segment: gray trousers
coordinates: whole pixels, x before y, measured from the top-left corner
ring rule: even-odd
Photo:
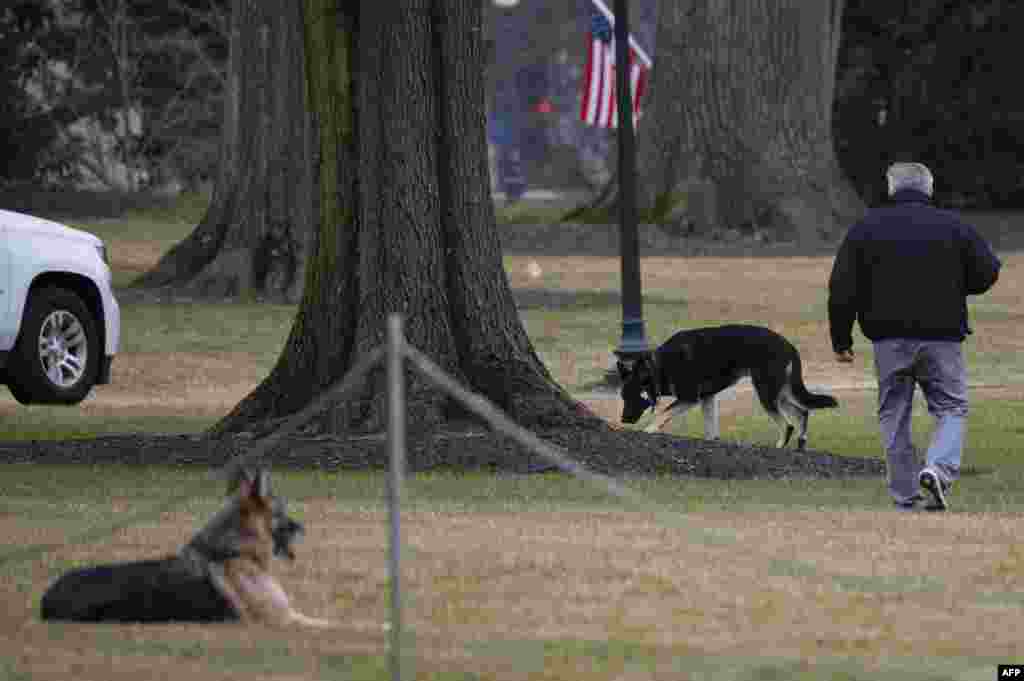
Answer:
[[[959,476],[968,409],[966,375],[960,343],[953,341],[928,341],[904,339],[886,339],[874,343],[875,361],[879,387],[878,412],[883,444],[887,457],[889,493],[897,503],[907,503],[919,494],[918,476],[921,469],[911,438],[911,416],[915,386],[921,386],[929,411],[935,420],[935,428],[924,464],[937,473],[943,483],[952,484]]]

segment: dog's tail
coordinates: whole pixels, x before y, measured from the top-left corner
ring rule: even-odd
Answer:
[[[801,361],[797,354],[791,365],[791,370],[789,381],[792,394],[799,404],[808,410],[838,407],[838,402],[834,397],[824,394],[810,393],[803,382]]]

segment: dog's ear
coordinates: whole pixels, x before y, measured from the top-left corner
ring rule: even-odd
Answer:
[[[616,366],[619,376],[622,381],[627,381],[632,374],[635,366],[635,361],[631,360],[624,361],[622,360],[617,360]]]
[[[256,473],[254,482],[255,486],[254,492],[261,500],[268,501],[272,498],[272,490],[269,472],[265,470],[260,470]]]
[[[259,471],[248,472],[240,479],[237,490],[237,498],[241,501],[251,503],[257,503],[264,506],[270,506],[273,500],[269,475],[266,471],[259,470]]]
[[[248,471],[241,468],[239,472],[229,484],[229,494],[234,494],[240,499],[246,499],[253,495],[256,489],[257,483],[256,477]]]

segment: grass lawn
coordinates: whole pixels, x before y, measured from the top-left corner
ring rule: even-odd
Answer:
[[[956,489],[950,515],[900,514],[889,509],[882,481],[724,481],[664,478],[631,481],[649,503],[628,507],[566,476],[416,475],[407,482],[405,584],[415,678],[439,681],[610,679],[992,679],[997,663],[1024,659],[1017,624],[1024,609],[1024,547],[1021,543],[1024,469],[1020,460],[1024,382],[1016,325],[1024,306],[1016,291],[1024,258],[1003,253],[1007,266],[995,291],[971,303],[976,335],[965,345],[973,390],[966,475]],[[278,472],[277,485],[309,530],[295,565],[278,564],[280,577],[302,612],[338,621],[337,629],[315,633],[232,626],[78,626],[40,623],[37,614],[39,595],[56,575],[76,565],[161,555],[176,548],[216,509],[221,490],[206,470],[169,468],[8,465],[0,469],[0,529],[7,538],[0,555],[0,679],[322,678],[364,680],[387,679],[387,550],[383,476],[373,473]],[[0,395],[0,440],[87,437],[113,432],[193,432],[214,423],[268,373],[289,330],[294,308],[249,304],[139,305],[123,306],[123,349],[114,364],[113,384],[100,388],[77,408],[25,408]],[[813,448],[854,456],[879,456],[870,345],[860,337],[853,366],[835,364],[828,343],[824,298],[830,258],[749,259],[648,257],[643,263],[648,334],[658,342],[680,327],[729,322],[765,323],[791,338],[804,354],[806,382],[836,395],[842,408],[813,414],[809,442]],[[537,348],[556,378],[614,423],[622,404],[595,389],[619,335],[618,262],[611,258],[515,257],[505,258],[512,286],[570,292],[569,304],[553,309],[525,309],[521,315]],[[119,283],[127,283],[192,228],[195,206],[182,213],[138,214],[123,220],[81,224],[107,239]],[[744,385],[721,404],[724,438],[771,444],[776,429]],[[930,423],[922,404],[915,422],[916,441],[926,446]],[[699,437],[701,416],[694,412],[675,432]]]

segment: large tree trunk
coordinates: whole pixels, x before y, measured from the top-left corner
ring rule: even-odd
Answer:
[[[840,171],[832,145],[832,109],[843,0],[681,0],[661,3],[657,39],[658,55],[652,75],[650,108],[639,126],[638,189],[641,206],[660,220],[682,208],[700,231],[722,228],[766,231],[772,236],[810,241],[837,236],[863,212],[864,206]]]
[[[315,227],[314,183],[312,154],[316,146],[312,120],[305,107],[302,11],[296,3],[286,0],[233,0],[228,95],[225,108],[218,176],[210,207],[193,233],[166,253],[157,266],[138,280],[140,287],[177,287],[202,296],[256,295],[270,299],[299,301],[305,276],[304,269]]]
[[[532,425],[601,424],[555,384],[538,358],[520,322],[503,266],[490,193],[485,134],[484,59],[481,31],[482,4],[476,0],[418,0],[399,3],[304,0],[307,89],[319,128],[319,232],[312,254],[303,298],[285,349],[269,377],[214,428],[214,433],[268,431],[282,418],[302,408],[369,351],[383,343],[386,315],[397,312],[406,316],[406,338],[461,381],[486,395],[521,423]],[[359,395],[313,418],[313,428],[322,432],[373,431],[383,427],[383,371],[370,375]],[[407,398],[412,426],[438,426],[456,414],[445,399],[411,374]]]

